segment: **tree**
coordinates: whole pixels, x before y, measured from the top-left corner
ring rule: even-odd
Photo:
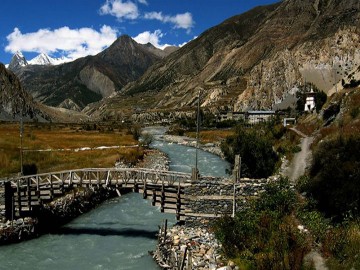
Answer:
[[[273,149],[271,140],[263,133],[259,132],[259,130],[251,129],[250,130],[240,126],[238,126],[234,135],[227,138],[225,142],[222,143],[221,147],[227,161],[233,164],[235,156],[239,154],[242,158],[241,175],[249,177],[258,178],[268,177],[274,172],[278,157]]]
[[[305,190],[311,194],[317,201],[320,210],[324,212],[327,216],[332,217],[336,220],[340,220],[346,216],[358,216],[360,213],[360,135],[345,138],[342,136],[320,143],[315,150],[310,172],[311,181],[308,182]]]

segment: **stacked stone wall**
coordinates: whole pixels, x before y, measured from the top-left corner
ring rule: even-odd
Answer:
[[[188,199],[188,203],[187,207],[190,212],[194,214],[194,216],[189,215],[186,219],[187,223],[198,222],[204,222],[206,216],[210,219],[225,215],[231,215],[233,210],[234,190],[234,186],[232,180],[225,181],[215,178],[206,178],[201,180],[186,188],[185,193]],[[243,206],[249,198],[256,197],[265,190],[265,185],[270,181],[267,179],[253,179],[243,178],[240,182],[235,185],[235,193],[236,207],[238,208]]]

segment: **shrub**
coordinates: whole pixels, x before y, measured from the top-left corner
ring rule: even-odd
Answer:
[[[274,172],[278,157],[274,151],[272,145],[272,141],[258,130],[252,129],[247,129],[241,126],[238,126],[235,131],[235,135],[229,137],[221,144],[221,148],[225,156],[226,160],[233,164],[235,156],[239,154],[242,158],[241,173],[242,176],[257,178],[268,177]]]
[[[37,174],[38,170],[37,166],[35,166],[37,165],[33,163],[31,164],[24,164],[23,167],[23,175],[33,175]]]
[[[301,269],[303,259],[305,255],[309,250],[309,244],[305,235],[300,233],[296,225],[296,221],[293,217],[293,212],[296,207],[297,198],[295,192],[291,189],[287,179],[281,179],[277,182],[271,183],[266,187],[266,191],[257,199],[246,208],[242,208],[236,214],[234,219],[226,216],[216,221],[214,227],[215,235],[222,245],[225,255],[235,260],[240,265],[245,265],[250,269]]]
[[[308,184],[306,189],[318,202],[319,209],[324,212],[327,216],[335,218],[335,220],[340,220],[347,216],[358,216],[360,212],[360,135],[345,138],[341,136],[321,143],[315,148],[313,160],[310,171],[310,177],[313,179]]]
[[[360,258],[359,254],[360,246],[360,219],[351,222],[343,224],[334,228],[329,229],[326,234],[323,244],[323,250],[325,254],[329,256],[327,263],[330,269],[360,269]]]

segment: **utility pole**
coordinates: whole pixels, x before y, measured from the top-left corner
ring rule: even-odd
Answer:
[[[23,119],[22,114],[21,112],[20,121],[20,164],[21,168],[20,173],[22,177],[23,175]]]
[[[195,158],[195,168],[192,173],[193,175],[192,177],[194,181],[198,180],[199,173],[198,166],[198,153],[199,141],[200,123],[200,92],[201,90],[199,88],[198,95],[197,109],[196,134],[196,141]]]
[[[233,173],[234,182],[233,185],[233,208],[232,215],[233,219],[235,217],[236,209],[236,183],[237,185],[240,181],[241,171],[241,159],[240,155],[236,155],[235,157],[235,161]]]

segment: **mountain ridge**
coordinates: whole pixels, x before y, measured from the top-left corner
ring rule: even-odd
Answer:
[[[113,94],[129,82],[135,80],[143,74],[147,68],[168,54],[164,53],[160,56],[154,53],[159,49],[153,48],[149,49],[144,45],[136,43],[132,38],[126,35],[122,35],[109,47],[95,56],[89,56],[77,59],[75,61],[55,66],[50,66],[28,65],[14,70],[24,85],[25,89],[30,92],[35,99],[49,106],[62,107],[69,109],[80,110],[90,103],[100,100]]]
[[[317,87],[330,95],[337,89],[342,89],[343,80],[347,81],[358,78],[358,68],[360,61],[359,31],[360,27],[359,2],[355,0],[344,1],[338,0],[289,0],[266,6],[261,6],[239,15],[235,16],[208,30],[169,56],[148,69],[138,80],[127,85],[111,99],[102,104],[101,108],[108,107],[106,114],[112,114],[119,108],[135,103],[135,99],[143,99],[142,108],[153,110],[165,109],[176,110],[189,108],[195,105],[199,89],[202,93],[202,107],[208,107],[214,111],[225,110],[242,111],[252,109],[272,109],[276,104],[280,104],[292,93],[306,81],[314,83]],[[131,110],[135,111],[137,106],[127,107]],[[335,71],[338,75],[333,75]]]

